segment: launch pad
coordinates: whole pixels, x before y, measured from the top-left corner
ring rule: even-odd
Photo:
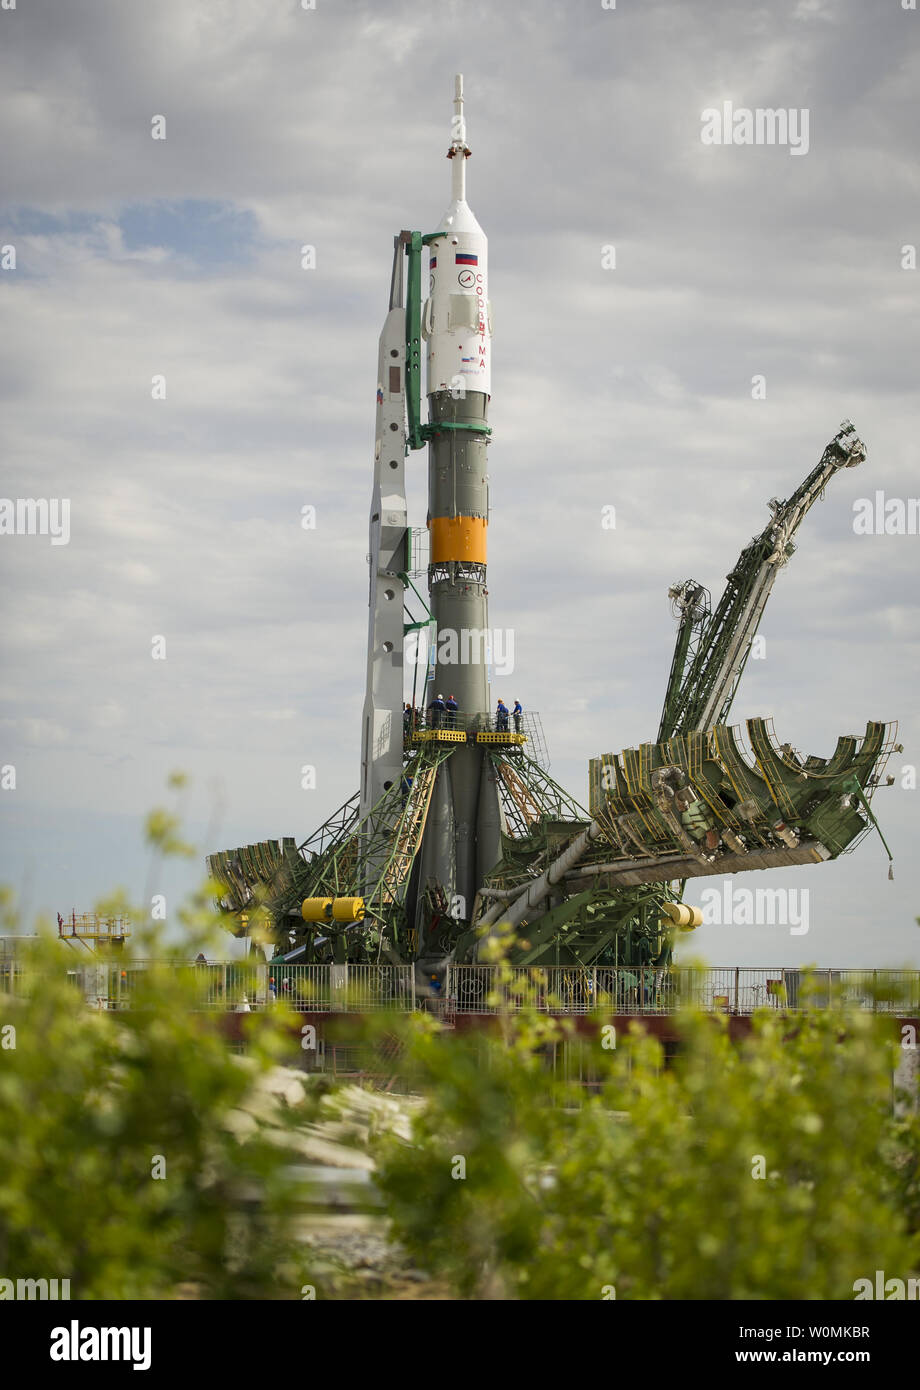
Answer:
[[[477,963],[490,936],[509,930],[513,965],[668,969],[676,934],[700,924],[700,911],[681,902],[687,879],[828,861],[852,849],[877,824],[870,803],[895,744],[896,726],[870,720],[863,736],[842,736],[831,757],[803,756],[775,739],[770,720],[747,720],[748,747],[727,719],[773,583],[794,552],[793,536],[837,472],[864,463],[867,450],[845,420],[814,468],[786,501],[771,499],[769,523],[742,550],[715,609],[704,586],[689,578],[669,589],[678,634],[655,742],[590,759],[588,808],[583,807],[549,776],[538,716],[492,709],[488,643],[461,638],[489,633],[487,576],[492,314],[488,293],[488,242],[466,201],[466,139],[462,79],[457,79],[450,148],[452,200],[436,232],[401,231],[395,241],[388,310],[379,342],[373,488],[370,521],[370,580],[366,694],[362,718],[360,790],[306,841],[268,840],[207,857],[228,930],[269,946],[273,960],[301,965],[414,965],[419,990],[441,987],[447,970]],[[427,599],[417,586],[405,485],[405,462],[422,447],[428,449]],[[427,423],[421,421],[422,343],[427,344]],[[427,633],[430,652],[419,687],[418,637]],[[462,656],[438,665],[438,648],[446,639]],[[428,295],[422,299],[422,257],[428,253]]]

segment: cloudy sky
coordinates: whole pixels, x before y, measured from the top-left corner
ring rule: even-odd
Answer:
[[[357,788],[367,617],[367,518],[371,484],[377,339],[386,308],[393,233],[435,227],[448,201],[447,147],[454,72],[466,75],[469,201],[488,235],[495,328],[491,425],[490,621],[515,633],[515,671],[492,689],[540,713],[556,779],[584,801],[588,757],[654,738],[674,640],[666,588],[691,575],[717,594],[742,545],[766,523],[766,499],[791,493],[847,416],[870,448],[867,464],[835,479],[799,534],[800,552],[778,580],[763,625],[765,658],[749,663],[731,718],[772,714],[779,739],[820,755],[871,718],[898,719],[905,750],[888,765],[897,783],[874,800],[896,860],[893,883],[877,836],[835,864],[747,879],[810,891],[808,934],[772,927],[704,927],[694,944],[714,964],[920,965],[917,791],[902,784],[902,769],[918,761],[918,535],[855,535],[854,502],[917,496],[918,271],[904,268],[904,247],[920,242],[916,93],[920,84],[920,16],[894,1],[780,0],[758,7],[708,0],[452,3],[260,0],[23,0],[0,12],[1,244],[16,250],[2,273],[2,496],[70,499],[70,543],[29,535],[0,536],[3,591],[0,765],[15,767],[16,789],[3,790],[0,872],[32,914],[86,909],[119,883],[140,900],[148,877],[141,823],[176,768],[192,779],[180,806],[201,852],[286,834],[302,840]],[[723,104],[808,111],[809,148],[703,144],[702,111]],[[425,524],[424,455],[410,461],[414,524]],[[157,878],[174,908],[202,864]],[[301,246],[316,247],[316,269],[302,268]],[[303,766],[316,767],[316,789],[301,789]],[[316,530],[301,527],[303,506],[316,507]]]

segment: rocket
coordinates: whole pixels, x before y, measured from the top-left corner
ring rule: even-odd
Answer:
[[[488,240],[466,200],[467,147],[462,77],[456,77],[450,145],[451,201],[434,234],[403,233],[397,238],[388,314],[379,344],[374,488],[370,533],[371,582],[367,693],[364,710],[361,810],[364,815],[403,773],[402,711],[404,668],[400,606],[392,601],[408,565],[404,454],[428,440],[428,602],[436,661],[423,698],[426,710],[438,695],[457,701],[452,754],[438,767],[406,902],[407,915],[414,922],[420,961],[445,955],[445,933],[433,929],[430,895],[446,905],[457,927],[471,922],[477,888],[500,857],[503,822],[496,778],[486,745],[475,740],[476,731],[490,728],[487,562],[492,315],[488,294]],[[428,296],[417,308],[419,335],[426,345],[428,422],[412,431],[411,379],[413,347],[411,280],[403,328],[403,252],[424,243],[428,251]]]
[[[427,341],[428,455],[429,605],[437,636],[438,661],[427,689],[426,704],[440,694],[453,695],[459,705],[459,728],[489,727],[487,548],[489,501],[488,461],[492,318],[488,292],[488,240],[466,200],[466,162],[471,154],[466,142],[462,77],[456,77],[450,149],[452,198],[429,246],[429,295],[422,312],[422,335]],[[500,856],[500,817],[497,787],[485,748],[468,743],[458,748],[439,772],[422,849],[419,890],[436,883],[445,890],[457,920],[470,920],[476,889]],[[418,921],[419,941],[424,945],[424,922]]]

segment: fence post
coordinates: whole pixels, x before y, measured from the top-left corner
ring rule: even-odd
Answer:
[[[415,965],[411,961],[408,966],[410,986],[410,1009],[414,1014],[416,1007],[415,974]],[[449,996],[451,972],[451,967],[448,965],[446,982],[448,987],[448,996]]]
[[[734,1007],[733,1011],[737,1016],[739,1009],[739,984],[740,968],[736,966],[734,973]]]

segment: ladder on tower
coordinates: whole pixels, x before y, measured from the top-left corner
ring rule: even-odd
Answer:
[[[509,763],[503,760],[495,760],[495,764],[507,794],[505,809],[517,823],[514,828],[518,836],[526,836],[534,823],[538,821],[543,813],[543,809],[526,783]]]
[[[423,834],[439,767],[452,750],[438,750],[439,756],[433,758],[415,772],[402,815],[398,824],[392,849],[378,881],[367,897],[369,906],[381,906],[399,901],[407,883]]]

